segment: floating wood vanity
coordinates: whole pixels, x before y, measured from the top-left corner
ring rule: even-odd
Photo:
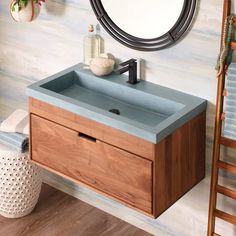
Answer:
[[[203,178],[205,173],[205,112],[200,114],[178,129],[159,143],[154,144],[107,126],[88,119],[32,98],[29,99],[31,141],[31,158],[33,162],[47,169],[72,180],[92,188],[129,206],[154,217],[158,216]]]
[[[28,87],[30,120],[30,148],[31,160],[42,167],[73,181],[86,186],[102,194],[112,198],[128,206],[155,218],[163,212],[195,185],[204,178],[205,170],[205,142],[206,104],[204,100],[172,90],[169,97],[174,96],[178,108],[171,114],[165,116],[165,120],[153,125],[153,129],[146,126],[140,131],[131,128],[125,123],[119,124],[120,128],[114,126],[124,118],[115,114],[106,113],[102,118],[96,119],[97,113],[85,113],[94,107],[89,105],[88,109],[82,110],[83,115],[78,114],[83,103],[79,102],[74,98],[64,98],[67,91],[62,85],[69,87],[70,91],[80,87],[78,92],[82,94],[87,82],[94,84],[88,73],[82,72],[86,74],[86,80],[82,82],[83,74],[80,74],[81,82],[74,86],[75,80],[68,82],[75,74],[60,79],[60,86],[55,86],[55,78],[60,78],[61,74]],[[123,97],[127,88],[127,94],[138,89],[147,89],[151,94],[154,85],[147,82],[143,82],[134,87],[124,84]],[[107,82],[97,77],[97,89],[103,81],[106,85],[113,82],[112,89],[120,80],[110,82],[113,77]],[[169,90],[156,87],[159,95],[164,91],[162,97],[158,99],[157,107],[161,103],[163,98]],[[171,101],[165,106],[161,106],[157,108],[168,113],[167,108],[171,110]],[[125,109],[132,109],[123,104],[119,106],[122,114],[126,115]],[[101,94],[91,90],[92,95],[99,101]],[[141,117],[149,111],[137,110]],[[86,93],[87,102],[94,102]],[[158,113],[154,113],[158,117],[164,117]],[[148,99],[145,94],[143,93],[143,99]],[[115,100],[112,104],[120,105]],[[165,121],[168,129],[164,128]],[[185,99],[187,104],[182,104]],[[62,73],[68,75],[68,71]],[[133,123],[139,127],[139,123]],[[162,127],[158,133],[158,127]],[[79,101],[84,98],[80,96]],[[151,135],[145,137],[146,133]],[[156,98],[151,95],[151,99]]]

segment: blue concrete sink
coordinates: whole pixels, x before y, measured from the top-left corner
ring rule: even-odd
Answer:
[[[186,122],[198,114],[206,109],[206,101],[202,99],[148,82],[142,81],[134,86],[126,83],[127,77],[123,75],[112,75],[102,78],[94,76],[89,70],[83,69],[83,64],[78,64],[46,79],[42,80],[31,85],[27,89],[27,94],[32,97],[59,107],[77,114],[102,123],[139,137],[154,143],[158,142]]]

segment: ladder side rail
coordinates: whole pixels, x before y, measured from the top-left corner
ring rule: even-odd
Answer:
[[[208,220],[208,236],[212,236],[214,234],[215,226],[215,216],[214,212],[216,207],[217,199],[216,187],[218,183],[218,178],[219,170],[217,167],[217,163],[219,159],[220,151],[220,142],[222,123],[221,116],[223,108],[223,93],[225,80],[225,76],[226,66],[224,66],[223,71],[219,77],[218,80],[217,92],[216,109],[215,126],[214,135],[213,152],[212,169],[211,174],[210,195],[209,211]],[[227,18],[230,14],[231,3],[230,0],[224,0],[223,18],[222,23],[221,48],[222,47],[224,42],[223,41],[224,23]]]

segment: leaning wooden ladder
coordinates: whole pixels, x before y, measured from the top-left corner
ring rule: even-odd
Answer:
[[[209,209],[208,228],[208,236],[219,236],[215,231],[215,222],[217,217],[232,224],[236,224],[236,217],[223,211],[217,209],[217,194],[219,193],[236,200],[236,191],[230,189],[220,185],[218,182],[219,168],[232,174],[236,174],[236,166],[230,164],[226,162],[220,160],[220,154],[221,144],[227,147],[236,148],[236,141],[222,136],[222,126],[224,118],[223,108],[224,100],[224,96],[226,95],[225,84],[225,76],[227,68],[226,62],[224,64],[222,73],[218,77],[218,83],[217,94],[216,109],[215,128],[214,137],[213,154],[212,173],[211,180],[210,203]],[[225,22],[230,14],[230,10],[231,0],[224,0],[223,22],[222,27],[222,32],[221,47],[223,44],[223,38],[224,26]],[[231,41],[230,46],[232,50],[236,50],[236,43]],[[236,17],[233,18],[234,26],[236,25]]]

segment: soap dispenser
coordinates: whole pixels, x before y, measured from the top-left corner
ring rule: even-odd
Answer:
[[[84,61],[83,61],[85,65],[89,65],[91,60],[92,59],[99,56],[101,52],[101,45],[102,41],[101,36],[97,35],[99,34],[94,33],[94,27],[91,23],[88,28],[88,30],[89,34],[84,38]]]

